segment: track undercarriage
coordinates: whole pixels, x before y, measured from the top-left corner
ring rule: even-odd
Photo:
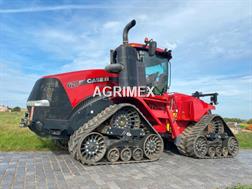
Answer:
[[[74,158],[84,164],[91,165],[110,164],[133,163],[154,161],[159,159],[164,147],[163,141],[160,135],[154,130],[150,124],[136,107],[132,105],[124,103],[125,104],[115,104],[108,107],[103,111],[94,117],[77,130],[74,133],[70,138],[68,145],[69,152]],[[216,158],[226,158],[236,156],[239,150],[239,146],[238,142],[221,117],[217,115],[205,115],[198,123],[188,126],[181,135],[179,143],[177,147],[180,153],[186,156],[203,159]]]
[[[74,133],[70,138],[68,145],[69,151],[72,156],[83,164],[93,165],[106,164],[116,164],[125,163],[144,162],[158,160],[163,150],[163,141],[160,135],[152,128],[150,124],[138,110],[134,106],[124,103],[126,104],[116,104],[110,106],[90,120],[77,130]]]
[[[125,104],[115,104],[108,107],[103,111],[94,117],[77,130],[74,133],[70,138],[68,145],[69,152],[74,158],[84,164],[91,165],[110,164],[133,163],[154,161],[159,159],[164,147],[163,141],[160,135],[154,130],[150,124],[136,107],[132,105],[124,103]],[[186,156],[203,159],[216,158],[226,158],[236,156],[239,150],[239,145],[237,140],[227,126],[224,121],[219,115],[205,115],[198,123],[188,126],[181,135],[180,140],[177,146],[180,153]]]
[[[202,159],[217,158],[224,158],[233,157],[237,155],[239,150],[239,145],[237,140],[224,121],[220,116],[211,114],[209,115],[205,115],[198,123],[189,126],[185,129],[180,138],[180,141],[177,147],[180,153],[186,156],[188,156]]]

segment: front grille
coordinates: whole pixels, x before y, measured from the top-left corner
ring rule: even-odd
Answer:
[[[67,117],[70,113],[72,109],[72,108],[67,95],[63,87],[58,79],[52,78],[42,78],[36,82],[28,99],[28,101],[37,100],[49,100],[50,104],[50,107],[35,107],[34,112],[33,119],[34,121],[39,120],[41,121],[45,119],[66,119]],[[30,111],[30,109],[28,106],[28,110]]]

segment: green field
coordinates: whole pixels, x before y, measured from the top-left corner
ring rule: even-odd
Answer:
[[[24,113],[22,112],[0,112],[0,150],[3,151],[25,151],[46,150],[57,150],[56,146],[55,145],[51,140],[47,139],[42,139],[38,137],[27,128],[19,128],[19,124],[20,120]]]
[[[237,137],[239,141],[240,146],[243,148],[248,149],[252,149],[252,132],[242,132],[238,134]]]
[[[59,150],[55,145],[50,139],[42,139],[38,137],[27,128],[19,128],[19,122],[22,116],[23,116],[23,112],[0,112],[0,151],[24,151],[47,150]],[[249,133],[241,133],[237,135],[241,148],[252,149],[252,134],[251,132]]]
[[[239,184],[239,185],[232,187],[228,187],[225,189],[252,189],[252,185],[243,185]]]

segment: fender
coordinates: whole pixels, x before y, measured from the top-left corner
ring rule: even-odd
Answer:
[[[70,116],[69,115],[68,123],[69,127],[68,130],[68,134],[70,135],[76,130],[89,120],[91,119],[106,108],[107,107],[113,104],[113,102],[107,97],[101,96],[91,97],[93,96],[89,97],[85,100],[78,104],[76,108],[74,108]]]

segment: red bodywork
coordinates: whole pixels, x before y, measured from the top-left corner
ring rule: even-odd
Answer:
[[[116,74],[109,73],[102,69],[98,69],[94,70],[85,70],[73,72],[64,73],[60,74],[46,76],[43,78],[55,78],[59,80],[63,86],[68,96],[70,102],[73,108],[88,97],[92,96],[95,88],[98,84],[100,88],[101,89],[106,86],[112,86],[117,83],[106,81],[107,82],[92,83],[88,84],[80,85],[77,87],[68,87],[68,84],[71,83],[89,79],[92,78],[106,78],[104,77],[113,78],[118,78],[118,75]]]
[[[190,123],[199,121],[201,117],[209,112],[210,110],[215,109],[215,107],[197,98],[188,95],[177,93],[165,93],[161,96],[149,97],[133,97],[129,98],[123,97],[118,97],[111,99],[116,103],[120,103],[125,102],[133,104],[138,107],[148,120],[159,133],[162,134],[170,133],[174,139],[183,132],[183,131]],[[101,89],[106,86],[111,86],[118,85],[115,78],[119,78],[117,74],[112,74],[105,71],[105,70],[100,69],[98,70],[88,70],[52,75],[43,78],[55,78],[59,80],[63,86],[66,92],[71,103],[73,109],[80,103],[89,97],[93,95],[94,90],[97,85]],[[87,83],[79,85],[73,87],[69,87],[69,83],[74,83],[85,80],[90,79],[101,78],[111,78],[115,80],[111,81],[97,82],[91,83]]]

